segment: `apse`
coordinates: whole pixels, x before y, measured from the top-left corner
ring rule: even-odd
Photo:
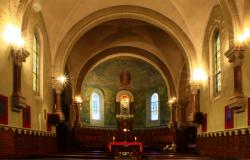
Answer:
[[[168,126],[169,116],[169,110],[167,105],[168,97],[168,92],[166,84],[162,76],[157,69],[147,62],[138,58],[126,56],[120,56],[104,61],[88,71],[82,83],[81,92],[83,99],[84,99],[82,109],[80,114],[83,126],[96,127],[105,127],[116,128],[118,124],[116,118],[116,97],[119,91],[124,91],[130,92],[133,97],[133,117],[132,128],[136,129],[139,128],[148,128],[164,126]],[[157,110],[158,118],[156,119],[152,119],[152,96],[156,94],[158,95],[158,112]],[[94,103],[99,105],[98,109],[93,109]],[[97,95],[98,100],[96,101],[95,93]],[[98,112],[98,114],[94,114]]]

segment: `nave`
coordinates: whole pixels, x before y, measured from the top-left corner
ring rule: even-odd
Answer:
[[[133,159],[129,154],[133,154],[135,160],[139,154],[141,159],[211,159],[250,158],[250,20],[250,0],[98,0],[0,0],[0,78],[0,137],[0,158],[21,159],[27,158],[34,159]]]

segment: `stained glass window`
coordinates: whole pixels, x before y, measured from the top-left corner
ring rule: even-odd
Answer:
[[[38,38],[36,34],[34,34],[33,41],[33,72],[32,70],[33,74],[32,74],[33,76],[33,90],[37,92],[39,91],[39,47]]]
[[[221,90],[221,46],[220,33],[217,31],[215,35],[214,42],[214,79],[215,93],[219,93]]]
[[[96,120],[100,120],[100,106],[101,108],[100,104],[101,106],[100,101],[100,97],[95,91],[93,94],[92,92],[92,97],[91,101],[92,99],[92,105],[91,107],[92,111],[92,119]]]
[[[157,93],[153,93],[153,95],[151,97],[151,120],[158,120],[158,113],[159,105],[158,100],[159,102],[158,95]]]

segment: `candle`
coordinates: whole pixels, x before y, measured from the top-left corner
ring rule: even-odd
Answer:
[[[135,141],[137,141],[137,137],[135,135],[134,139],[135,137]]]
[[[115,136],[113,136],[113,141],[115,141]]]

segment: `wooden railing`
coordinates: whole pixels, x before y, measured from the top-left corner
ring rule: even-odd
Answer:
[[[201,155],[211,156],[215,157],[232,158],[250,158],[250,133],[249,135],[250,128],[243,128],[239,129],[234,129],[222,131],[212,132],[203,133],[198,135],[197,142],[197,148]]]
[[[56,137],[55,133],[40,131],[28,129],[14,127],[2,125],[0,125],[0,158],[11,158],[26,157],[30,155],[35,155],[39,154],[52,153],[57,151]]]

